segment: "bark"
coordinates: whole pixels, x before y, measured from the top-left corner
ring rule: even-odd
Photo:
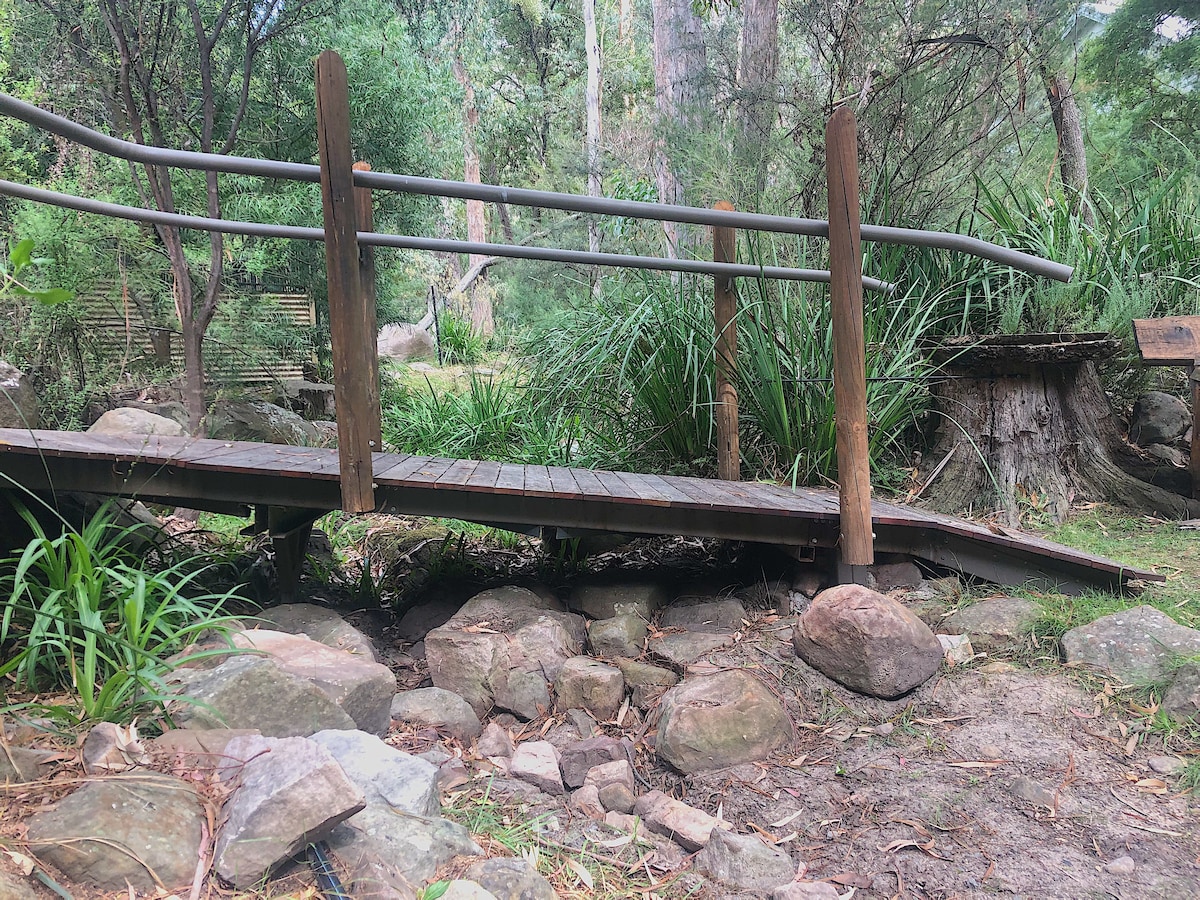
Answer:
[[[1019,525],[1022,512],[1036,510],[1057,522],[1063,520],[1076,500],[1103,500],[1170,519],[1200,516],[1200,503],[1134,478],[1118,467],[1113,451],[1124,442],[1091,358],[1041,362],[1032,357],[1016,363],[947,365],[949,378],[935,383],[932,393],[942,418],[936,446],[928,457],[930,464],[941,469],[924,491],[927,503],[945,512],[980,514],[997,512],[1006,524]]]
[[[586,146],[587,192],[590,197],[601,197],[602,191],[600,152],[601,148],[601,53],[596,24],[596,0],[583,0],[583,16],[585,32],[585,46],[587,61],[587,78],[585,96],[586,118]],[[589,251],[594,253],[600,251],[600,231],[595,217],[588,217],[588,235]]]
[[[473,84],[460,56],[455,55],[452,64],[453,75],[464,90],[463,111],[464,181],[475,184],[481,184],[480,160],[476,140],[479,116]],[[481,280],[480,284],[471,291],[469,299],[469,314],[473,331],[490,337],[494,331],[494,313],[491,294]],[[468,199],[466,203],[467,225],[467,240],[473,242],[483,242],[487,241],[484,201]],[[481,254],[469,254],[468,267],[473,270],[485,257]]]
[[[1053,73],[1043,69],[1046,92],[1056,133],[1060,175],[1064,191],[1071,205],[1072,210],[1082,216],[1085,222],[1092,224],[1094,220],[1088,194],[1088,171],[1081,116],[1072,85],[1061,73]]]
[[[653,49],[657,127],[654,157],[654,167],[660,203],[683,204],[685,195],[684,161],[679,142],[698,124],[710,101],[707,95],[707,61],[700,20],[694,12],[691,0],[653,0]],[[688,237],[677,223],[663,223],[668,255],[677,258],[682,245],[688,244]]]
[[[752,173],[754,201],[751,207],[756,209],[766,183],[767,152],[777,110],[776,83],[778,51],[778,0],[743,0],[743,17],[741,45],[738,63],[739,123],[742,162]]]

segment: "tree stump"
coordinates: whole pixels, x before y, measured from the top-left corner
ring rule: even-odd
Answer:
[[[940,419],[936,444],[928,459],[934,473],[923,492],[930,507],[953,513],[989,514],[997,511],[1005,524],[1018,525],[1023,511],[1033,508],[1060,523],[1075,500],[1104,500],[1169,519],[1200,516],[1200,503],[1139,480],[1126,473],[1113,459],[1129,451],[1099,380],[1095,361],[1113,356],[1121,343],[1102,334],[1040,334],[957,339],[944,344],[933,353],[945,377],[936,380],[931,390]]]

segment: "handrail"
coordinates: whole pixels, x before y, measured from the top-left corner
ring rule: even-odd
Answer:
[[[511,258],[544,260],[584,266],[600,265],[627,268],[739,277],[829,283],[830,271],[641,256],[430,238],[375,232],[356,232],[359,244],[404,249],[500,256]],[[140,222],[226,233],[324,242],[325,230],[319,227],[291,226],[195,216],[128,206],[57,192],[0,179],[0,194],[85,212]],[[893,293],[895,284],[864,275],[862,281],[864,288],[880,293]]]
[[[607,215],[729,227],[788,234],[828,237],[829,224],[822,220],[613,199],[367,171],[355,171],[354,183],[361,187]],[[0,92],[0,112],[114,157],[140,163],[319,183],[320,166],[147,146],[106,135]],[[1070,281],[1072,267],[962,234],[863,224],[861,228],[861,239],[910,246],[938,248],[963,252],[1059,281]]]

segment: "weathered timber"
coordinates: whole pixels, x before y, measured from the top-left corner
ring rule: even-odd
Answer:
[[[368,428],[371,451],[382,451],[381,418],[377,348],[375,344],[378,331],[377,318],[377,295],[375,247],[365,244],[359,244],[360,287],[362,294],[363,334],[370,347],[365,361],[369,369],[367,374],[368,408]],[[370,188],[355,187],[355,204],[357,216],[357,230],[362,233],[371,233],[375,232],[372,192]],[[370,164],[364,161],[353,163],[353,171],[370,171]]]
[[[740,453],[738,429],[738,396],[735,384],[737,376],[737,303],[735,282],[732,277],[717,275],[713,277],[714,311],[716,333],[715,362],[716,415],[718,478],[735,481],[740,479]],[[713,262],[736,262],[736,231],[732,227],[713,227]],[[715,205],[715,209],[733,211],[733,206],[724,200]]]

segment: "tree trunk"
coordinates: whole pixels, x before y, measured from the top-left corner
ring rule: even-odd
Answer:
[[[766,183],[766,166],[769,141],[777,111],[776,84],[778,49],[778,0],[743,0],[743,20],[738,69],[740,152],[741,161],[753,174],[753,197],[743,204],[744,208],[757,209]]]
[[[1112,449],[1123,442],[1093,361],[1115,352],[1115,342],[1084,335],[1025,335],[987,340],[971,349],[945,348],[934,356],[945,362],[946,379],[934,382],[933,395],[942,418],[936,446],[928,458],[935,472],[924,494],[929,505],[947,512],[979,515],[998,512],[1005,524],[1019,525],[1022,512],[1039,512],[1057,523],[1065,518],[1075,500],[1104,500],[1159,516],[1181,518],[1200,516],[1200,503],[1132,478],[1114,462]]]
[[[452,61],[452,68],[454,76],[464,90],[463,111],[464,181],[475,184],[481,184],[480,160],[475,140],[479,116],[473,84],[461,58],[456,54]],[[473,331],[489,337],[494,331],[494,313],[491,293],[481,279],[480,283],[472,288],[469,299],[469,314]],[[484,201],[468,199],[466,203],[467,225],[467,239],[471,242],[483,242],[487,241]],[[474,268],[486,257],[481,254],[469,254],[468,268]]]
[[[693,129],[707,103],[707,62],[700,21],[693,9],[691,0],[653,0],[653,53],[655,76],[655,99],[657,118],[654,165],[659,201],[668,204],[683,204],[685,193],[681,154],[678,149],[680,141]],[[673,258],[678,256],[682,245],[689,244],[689,238],[678,223],[663,222],[668,255]]]
[[[601,147],[601,53],[596,24],[596,0],[583,0],[583,13],[587,62],[587,77],[585,97],[586,115],[586,146],[587,190],[588,196],[597,197],[602,196],[602,187],[600,153]],[[600,251],[600,234],[597,219],[593,216],[588,218],[588,237],[589,251],[594,253]]]
[[[1064,191],[1071,205],[1072,211],[1080,215],[1087,224],[1093,224],[1094,219],[1088,195],[1088,173],[1081,115],[1072,86],[1062,74],[1043,69],[1047,99],[1049,103],[1056,133],[1060,175]]]

